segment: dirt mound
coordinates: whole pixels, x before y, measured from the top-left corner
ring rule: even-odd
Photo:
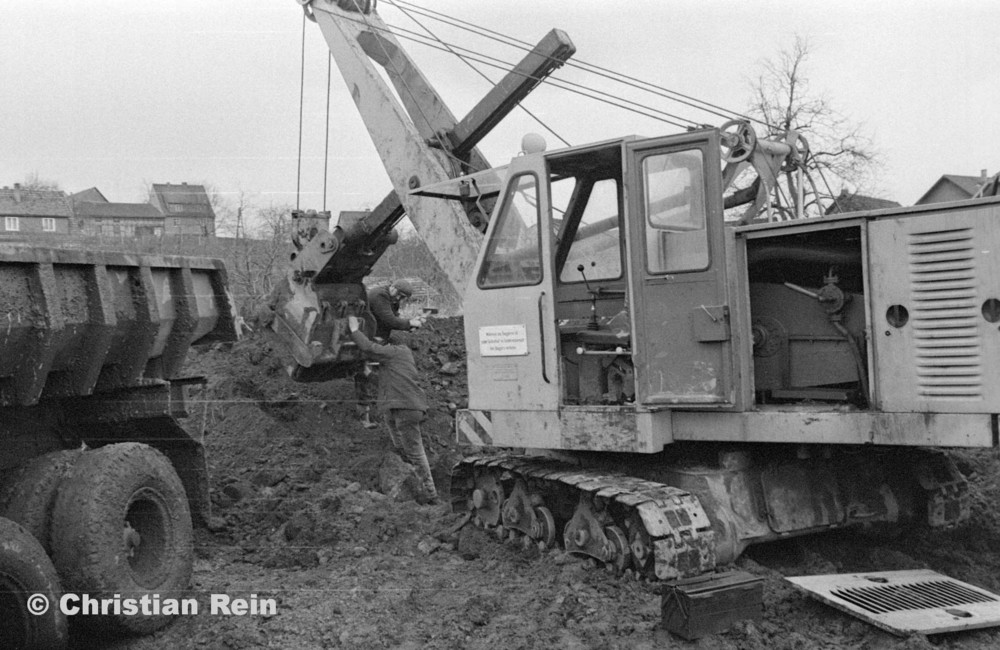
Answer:
[[[351,379],[309,384],[295,383],[288,378],[283,361],[265,337],[251,336],[231,345],[191,351],[186,371],[207,377],[206,387],[192,393],[193,414],[186,425],[204,428],[212,489],[215,541],[240,552],[240,560],[272,567],[317,566],[330,556],[389,541],[397,530],[408,529],[408,513],[414,512],[413,491],[404,480],[408,467],[385,450],[391,448],[385,429],[365,430],[354,417],[354,387]],[[450,470],[460,455],[453,442],[451,419],[454,410],[467,404],[461,319],[430,319],[422,332],[393,334],[413,349],[430,407],[424,428],[426,445],[436,481],[446,496]],[[379,492],[380,485],[403,476],[390,498]]]
[[[263,338],[252,337],[236,344],[191,352],[187,372],[206,375],[208,384],[195,398],[188,427],[205,430],[215,515],[210,531],[198,531],[195,593],[253,594],[278,600],[278,615],[234,619],[206,616],[182,618],[155,637],[99,646],[143,650],[161,647],[219,648],[659,648],[681,643],[660,626],[660,587],[614,575],[556,549],[545,552],[499,542],[441,506],[419,506],[407,497],[405,467],[386,453],[389,438],[383,429],[363,430],[354,414],[354,388],[351,379],[301,385],[288,380],[281,361]],[[1000,497],[1000,462],[990,450],[952,454],[973,488],[973,522],[956,530],[913,534],[893,540],[873,541],[848,532],[803,538],[751,548],[735,567],[764,578],[764,620],[739,623],[727,632],[687,645],[708,650],[775,650],[813,648],[915,649],[937,647],[982,649],[1000,647],[1000,632],[988,630],[948,635],[933,643],[922,637],[899,639],[800,594],[782,576],[927,567],[1000,593],[1000,522],[995,505]],[[462,451],[455,446],[451,413],[468,403],[461,319],[432,319],[421,332],[394,335],[412,347],[430,403],[425,442],[441,493],[447,495],[449,470]],[[386,475],[398,478],[394,497],[379,492]]]

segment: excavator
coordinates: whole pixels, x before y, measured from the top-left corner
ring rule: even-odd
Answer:
[[[393,226],[406,214],[463,299],[470,404],[455,416],[458,440],[482,451],[455,466],[451,491],[454,506],[497,535],[592,558],[612,569],[664,582],[709,573],[734,561],[750,545],[841,528],[883,532],[918,523],[942,529],[970,518],[969,484],[943,449],[1000,447],[1000,377],[995,370],[1000,348],[1000,198],[985,196],[958,202],[826,215],[817,209],[815,186],[804,166],[809,144],[795,131],[761,137],[742,119],[650,139],[630,136],[549,151],[538,136],[525,137],[522,153],[501,167],[490,167],[475,147],[483,135],[550,73],[568,60],[575,48],[564,33],[553,29],[464,119],[455,119],[370,3],[362,0],[297,0],[322,31],[395,188],[369,216],[328,229],[323,214],[299,213],[292,271],[270,304],[270,328],[291,352],[290,374],[305,382],[354,373],[361,360],[346,334],[346,316],[367,317],[363,278],[391,242]]]

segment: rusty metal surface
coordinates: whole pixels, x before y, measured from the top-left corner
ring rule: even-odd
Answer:
[[[221,261],[210,259],[54,249],[13,244],[0,245],[0,406],[31,405],[45,398],[81,396],[135,386],[147,379],[170,379],[176,377],[191,343],[234,340],[236,336],[232,300],[228,293],[225,269]]]
[[[821,601],[894,634],[905,636],[911,634],[934,634],[989,627],[1000,626],[1000,596],[970,584],[962,582],[930,570],[911,570],[883,572],[794,577],[785,578],[800,589]]]

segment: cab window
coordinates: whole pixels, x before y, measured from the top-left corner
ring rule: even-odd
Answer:
[[[707,231],[703,153],[695,149],[646,156],[642,162],[647,270],[652,274],[705,270],[709,265],[709,252]]]
[[[607,280],[621,278],[622,270],[619,221],[619,194],[617,181],[613,179],[605,179],[593,183],[589,196],[560,272],[560,281],[564,283],[583,282],[583,277],[577,269],[580,264],[584,264],[587,280]]]
[[[503,198],[502,206],[477,278],[478,287],[485,289],[538,284],[542,277],[541,236],[539,225],[540,218],[538,198],[538,182],[534,174],[527,173],[516,176],[512,179]]]

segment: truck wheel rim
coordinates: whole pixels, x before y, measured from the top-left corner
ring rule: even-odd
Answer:
[[[128,505],[123,528],[123,542],[131,571],[137,583],[144,586],[155,586],[159,574],[163,567],[163,562],[169,542],[168,535],[169,528],[168,515],[163,498],[157,491],[147,488],[135,492]]]

